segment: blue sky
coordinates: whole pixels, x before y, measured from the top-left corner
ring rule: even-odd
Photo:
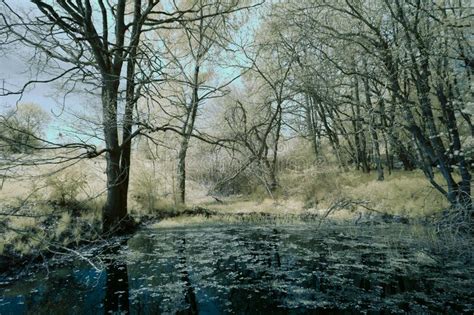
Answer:
[[[64,122],[57,121],[54,117],[61,113],[61,103],[63,99],[63,93],[58,93],[54,85],[55,83],[49,84],[38,84],[29,86],[22,95],[0,96],[0,113],[15,107],[17,103],[34,103],[38,105],[51,115],[53,119],[46,131],[46,135],[48,140],[52,141],[56,140],[60,129],[64,128]],[[23,54],[16,54],[10,53],[0,57],[0,88],[4,85],[6,90],[17,91],[30,79],[34,76],[28,69],[26,57],[27,53]],[[64,100],[68,103],[80,103],[81,101],[79,97],[75,95],[70,95]]]
[[[68,119],[63,115],[57,119],[55,118],[62,112],[62,103],[71,104],[76,104],[90,101],[91,100],[83,101],[83,97],[77,95],[71,94],[64,99],[64,92],[59,92],[56,87],[58,83],[38,84],[29,86],[22,95],[18,95],[0,96],[0,112],[4,112],[10,108],[14,108],[17,103],[34,103],[40,106],[47,112],[51,114],[52,120],[46,131],[47,140],[53,141],[57,140],[59,132],[68,125],[63,121]],[[3,47],[0,51],[0,90],[3,86],[6,90],[13,91],[17,91],[21,89],[25,83],[32,79],[38,78],[43,79],[51,76],[49,75],[43,75],[35,65],[36,61],[33,54],[33,50],[17,43],[15,46]],[[24,10],[28,11],[32,6],[29,0],[6,1],[11,7],[18,8],[19,13]]]

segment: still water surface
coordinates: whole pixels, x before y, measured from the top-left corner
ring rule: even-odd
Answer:
[[[412,245],[400,234],[398,226],[351,228],[339,226],[321,229],[313,225],[247,225],[229,226],[196,226],[177,228],[150,228],[142,230],[113,252],[89,258],[103,266],[97,270],[80,259],[58,266],[45,269],[18,280],[6,278],[0,279],[0,314],[202,314],[335,314],[450,313],[474,313],[474,291],[473,266],[460,261],[443,261]]]

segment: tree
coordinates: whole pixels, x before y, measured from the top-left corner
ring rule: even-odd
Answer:
[[[2,151],[9,153],[27,153],[31,152],[35,149],[39,149],[40,143],[39,139],[43,138],[45,129],[50,119],[49,115],[39,105],[32,103],[25,103],[23,104],[19,104],[16,108],[8,110],[5,114],[0,116],[0,138]]]
[[[264,21],[255,36],[258,40],[248,47],[241,46],[242,53],[245,57],[245,64],[249,71],[249,83],[258,87],[257,106],[261,114],[255,114],[264,119],[255,126],[250,128],[251,136],[242,138],[247,140],[242,142],[250,151],[262,174],[261,179],[271,196],[278,186],[277,172],[278,155],[281,133],[283,127],[284,103],[290,98],[287,86],[292,74],[292,66],[294,62],[293,55],[284,49],[285,41],[279,25],[269,19]],[[237,105],[245,128],[247,113],[242,101],[238,101]],[[237,116],[233,115],[232,120],[236,123]]]
[[[180,23],[180,29],[174,32],[173,39],[169,35],[162,39],[165,47],[163,55],[174,67],[173,71],[169,68],[168,73],[171,92],[167,96],[171,104],[176,108],[173,112],[178,121],[181,140],[178,148],[177,179],[177,202],[184,205],[186,193],[186,159],[190,141],[194,131],[199,108],[208,100],[220,97],[227,93],[226,87],[234,81],[239,75],[223,80],[219,80],[219,71],[223,71],[216,63],[231,44],[232,40],[230,30],[236,31],[239,27],[227,14],[214,15],[217,12],[227,12],[238,8],[238,1],[216,1],[200,0],[198,1],[187,1],[198,5],[194,15],[195,21]],[[206,15],[213,15],[207,19],[202,19]]]

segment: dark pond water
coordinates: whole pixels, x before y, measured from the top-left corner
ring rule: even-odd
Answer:
[[[319,229],[313,225],[275,226],[235,225],[223,226],[146,229],[137,234],[116,252],[89,258],[103,267],[96,269],[79,259],[62,265],[42,270],[19,280],[1,279],[0,314],[142,314],[338,314],[447,313],[474,313],[474,293],[473,266],[457,261],[439,261],[422,250],[413,248],[396,227],[368,227],[361,229],[338,227]]]

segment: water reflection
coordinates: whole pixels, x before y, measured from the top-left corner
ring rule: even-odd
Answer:
[[[106,294],[104,300],[104,305],[105,313],[120,314],[130,314],[129,295],[129,285],[128,280],[127,265],[124,263],[116,263],[112,262],[107,266],[106,271],[106,276],[107,280],[106,285]]]
[[[106,314],[130,314],[129,293],[129,280],[127,263],[125,262],[119,254],[122,247],[126,245],[127,241],[125,240],[115,244],[107,249],[104,253],[105,260],[104,261],[106,266],[105,271],[105,294],[102,305],[104,306],[104,310]]]
[[[453,262],[439,270],[414,259],[417,253],[409,252],[409,244],[390,247],[380,237],[381,233],[389,233],[388,229],[351,235],[342,229],[316,231],[312,226],[251,226],[199,227],[176,229],[144,230],[124,244],[115,247],[103,256],[107,267],[99,272],[84,264],[75,262],[52,270],[48,276],[43,272],[13,283],[1,279],[0,314],[102,313],[109,314],[356,314],[363,312],[373,314],[404,313],[468,313],[473,311],[474,290],[473,267],[466,268]]]
[[[83,314],[88,313],[95,314],[101,310],[101,306],[104,294],[105,279],[103,273],[97,271],[89,266],[83,266],[72,268],[70,266],[51,270],[50,272],[42,271],[34,275],[31,275],[19,282],[8,284],[8,279],[1,279],[0,282],[4,283],[0,289],[1,294],[0,301],[0,314],[24,314],[28,313],[41,314],[49,314],[53,313],[62,314]]]
[[[178,244],[177,248],[178,260],[180,265],[179,270],[180,275],[181,273],[181,280],[183,281],[184,287],[183,293],[185,302],[188,306],[186,309],[178,311],[177,314],[198,314],[198,309],[196,297],[190,278],[189,273],[187,270],[186,247],[186,238],[183,236],[182,240]]]

